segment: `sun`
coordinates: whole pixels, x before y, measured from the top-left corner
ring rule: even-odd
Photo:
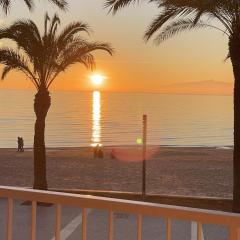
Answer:
[[[94,74],[90,76],[90,78],[92,82],[94,85],[98,85],[98,86],[102,85],[104,80],[106,77],[104,75],[100,74]]]

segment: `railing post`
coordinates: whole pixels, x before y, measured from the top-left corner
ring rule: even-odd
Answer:
[[[87,238],[87,210],[88,209],[84,208],[82,210],[82,240],[86,240]]]
[[[204,236],[202,228],[202,223],[193,221],[191,223],[191,240],[204,240]]]
[[[55,233],[55,238],[56,240],[60,240],[61,238],[61,206],[62,205],[58,204],[56,206],[56,218]]]
[[[12,240],[13,238],[13,200],[12,198],[8,198],[8,202],[7,215],[7,240]]]
[[[142,240],[142,215],[139,214],[137,217],[137,240]]]
[[[198,222],[197,225],[197,240],[202,240],[203,235],[202,228],[202,223]]]
[[[7,240],[12,240],[13,238],[13,200],[12,198],[8,198],[8,202],[7,215]]]
[[[113,240],[113,213],[111,210],[109,213],[109,240]]]
[[[166,223],[166,238],[167,240],[171,240],[171,219],[169,218],[167,218]]]
[[[31,240],[36,240],[36,219],[37,209],[37,205],[36,201],[33,201],[32,204],[32,210],[31,225]]]
[[[230,235],[229,240],[240,240],[240,227],[238,226],[231,226],[230,229]]]

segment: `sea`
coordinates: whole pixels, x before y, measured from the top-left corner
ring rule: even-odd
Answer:
[[[51,94],[51,100],[52,104],[46,119],[46,131],[45,138],[47,147],[78,147],[93,146],[99,144],[105,146],[123,146],[141,144],[143,133],[143,115],[147,115],[147,144],[152,145],[183,146],[205,146],[228,147],[233,145],[233,101],[232,96],[188,95],[176,95],[144,93],[115,93],[95,91],[91,92],[67,92],[53,91]],[[30,90],[10,90],[0,89],[0,148],[14,148],[17,144],[17,137],[20,136],[24,138],[25,147],[31,148],[33,143],[35,116],[33,106],[34,92]]]

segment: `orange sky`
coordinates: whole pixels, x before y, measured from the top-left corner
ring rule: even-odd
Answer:
[[[106,54],[96,53],[97,67],[96,72],[103,73],[107,78],[101,89],[105,91],[121,91],[175,93],[204,94],[219,94],[230,95],[232,91],[233,76],[230,62],[224,62],[227,52],[227,39],[220,33],[211,30],[195,31],[191,33],[187,33],[168,41],[157,47],[150,42],[146,44],[143,43],[142,36],[146,27],[157,13],[157,11],[154,5],[141,4],[137,7],[126,8],[114,17],[108,15],[106,10],[103,9],[103,0],[71,0],[68,13],[60,13],[63,25],[73,21],[81,20],[89,23],[95,31],[91,39],[96,40],[110,42],[116,50],[115,56],[111,57]],[[93,90],[94,88],[90,81],[89,76],[90,72],[80,65],[76,65],[66,73],[58,77],[51,90],[73,90],[80,91]],[[27,9],[13,4],[11,13],[6,19],[2,13],[2,22],[7,24],[15,19],[25,16],[34,19],[42,28],[44,14],[47,8],[51,15],[56,9],[46,1],[42,1],[46,3],[37,5],[38,9],[32,13],[28,13]],[[0,88],[32,88],[30,83],[23,75],[16,73],[12,73],[5,81],[0,83]]]

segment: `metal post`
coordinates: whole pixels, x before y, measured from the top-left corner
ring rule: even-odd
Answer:
[[[143,115],[143,153],[142,151],[143,155],[142,158],[143,162],[142,167],[142,196],[144,200],[146,193],[146,153],[147,137],[147,115]]]

